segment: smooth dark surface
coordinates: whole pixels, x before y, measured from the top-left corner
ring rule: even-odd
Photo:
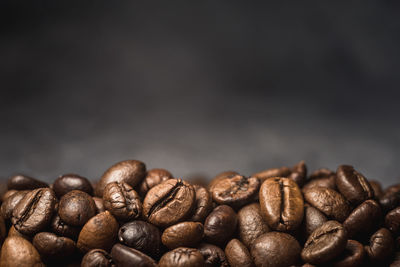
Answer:
[[[400,151],[399,96],[400,40],[398,33],[400,24],[399,3],[395,1],[351,3],[291,3],[265,4],[205,1],[198,3],[116,3],[112,6],[87,3],[45,6],[42,2],[26,3],[15,1],[0,4],[1,35],[0,48],[0,177],[6,177],[18,171],[49,182],[64,173],[75,172],[91,179],[98,179],[107,168],[122,159],[140,159],[151,168],[166,168],[178,177],[198,172],[212,176],[221,171],[232,169],[246,175],[271,167],[290,166],[304,158],[310,170],[323,166],[333,169],[344,163],[351,164],[368,178],[379,180],[385,186],[398,181]]]

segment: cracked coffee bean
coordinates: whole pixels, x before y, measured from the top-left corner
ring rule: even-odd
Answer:
[[[205,265],[203,266],[208,267],[229,267],[224,251],[219,247],[215,245],[206,243],[202,243],[197,247],[199,251],[202,255],[204,259]]]
[[[60,236],[63,236],[68,237],[75,240],[77,239],[80,231],[80,227],[71,226],[67,224],[60,218],[58,214],[56,214],[53,218],[50,224],[50,229],[55,233]]]
[[[211,195],[208,190],[204,187],[199,185],[194,185],[195,192],[196,196],[195,205],[194,211],[192,216],[189,220],[199,222],[204,222],[205,219],[211,211],[212,209],[212,199]]]
[[[88,220],[96,214],[96,207],[92,197],[88,194],[82,191],[77,190],[73,190],[62,196],[60,200],[58,209],[58,213],[61,219],[66,223],[72,226],[81,226],[85,224]]]

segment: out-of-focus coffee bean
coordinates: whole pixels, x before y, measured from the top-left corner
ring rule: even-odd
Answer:
[[[248,250],[244,244],[237,239],[232,239],[232,240],[228,242],[227,246],[225,248],[225,254],[228,261],[231,267],[253,267],[254,265],[252,258]]]
[[[223,244],[228,241],[236,229],[237,223],[237,215],[231,207],[226,205],[222,205],[215,208],[208,216],[205,221],[204,226],[204,231],[205,239],[209,242],[215,244]]]
[[[1,205],[1,215],[5,220],[11,219],[13,212],[13,211],[22,198],[30,191],[26,190],[21,190],[23,191],[16,191],[5,199],[5,200]]]
[[[324,214],[317,209],[307,204],[306,206],[305,204],[304,215],[302,225],[302,230],[303,236],[306,239],[319,227],[324,224],[328,220]]]
[[[138,192],[141,197],[144,198],[148,191],[155,186],[169,179],[173,179],[173,175],[168,171],[167,170],[158,168],[159,169],[152,169],[148,171],[145,177],[141,183],[140,184]]]
[[[382,187],[380,182],[372,180],[369,180],[370,185],[374,192],[375,199],[379,199],[383,194],[383,192]]]
[[[8,190],[13,190],[11,189],[18,190],[30,190],[49,187],[47,183],[43,182],[31,177],[21,174],[16,174],[18,175],[11,176],[8,181],[7,184]]]
[[[5,240],[1,250],[0,261],[0,266],[3,267],[44,267],[39,254],[35,248],[30,242],[23,238],[18,236],[9,237]]]
[[[82,260],[81,265],[81,267],[110,267],[115,266],[110,255],[105,251],[101,249],[93,249],[86,253]]]
[[[111,256],[117,267],[128,267],[132,266],[139,267],[157,267],[157,263],[150,257],[143,253],[135,249],[119,244],[115,244],[112,249],[111,252]]]
[[[75,252],[76,246],[75,242],[71,239],[66,237],[60,237],[53,233],[47,232],[42,232],[35,235],[32,242],[35,247],[39,253],[42,259],[57,259],[65,257],[69,257],[71,255]]]
[[[365,251],[366,251],[369,258],[374,261],[379,261],[383,260],[391,254],[394,248],[394,241],[390,231],[385,228],[381,228],[375,233],[371,236],[370,240],[370,244],[367,246],[365,246]]]
[[[291,169],[287,167],[283,167],[279,168],[272,168],[259,172],[252,174],[251,176],[259,179],[262,184],[266,179],[274,177],[288,177],[291,173]]]
[[[194,185],[194,187],[196,195],[196,199],[194,211],[192,216],[189,221],[203,222],[210,212],[211,212],[212,208],[212,199],[211,195],[205,187],[198,185]]]
[[[396,236],[398,236],[400,233],[400,206],[390,211],[385,217],[385,226]]]
[[[181,246],[188,247],[193,247],[197,245],[202,239],[204,234],[204,229],[202,224],[198,222],[182,222],[171,226],[165,229],[162,235],[161,239],[163,244],[170,249],[174,249]]]
[[[362,264],[365,256],[365,251],[363,245],[357,241],[353,240],[348,240],[344,252],[336,259],[334,261],[331,265],[334,267],[347,267],[354,266],[354,267],[363,265]]]
[[[215,245],[206,243],[202,243],[197,247],[199,251],[203,256],[205,264],[204,266],[207,267],[229,267],[224,251],[219,247]]]
[[[297,183],[298,187],[302,187],[306,181],[307,175],[307,168],[305,164],[305,161],[301,161],[294,166],[293,166],[291,170],[291,174],[287,177]]]
[[[60,236],[68,237],[74,240],[76,240],[78,237],[80,231],[80,227],[73,226],[69,225],[63,221],[62,220],[57,213],[52,219],[50,225],[50,229],[55,233]]]
[[[53,189],[55,192],[58,198],[60,198],[67,193],[74,190],[79,190],[87,193],[90,195],[94,194],[93,193],[93,189],[91,184],[87,178],[80,176],[76,174],[65,174],[57,178],[53,184]]]
[[[159,267],[203,267],[204,265],[204,259],[202,255],[199,251],[198,249],[192,248],[179,247],[171,251],[170,251],[163,255],[159,262]]]
[[[95,204],[96,210],[96,214],[100,213],[105,211],[104,202],[103,204],[103,199],[98,197],[93,197],[93,200]]]

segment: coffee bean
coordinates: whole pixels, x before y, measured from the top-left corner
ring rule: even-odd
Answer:
[[[2,244],[5,239],[7,234],[7,230],[6,227],[5,222],[2,216],[0,214],[0,248]]]
[[[31,242],[32,241],[32,237],[28,235],[23,234],[17,231],[14,226],[11,225],[11,227],[9,229],[7,237],[9,237],[16,236],[21,237]]]
[[[143,213],[146,219],[151,223],[161,227],[167,227],[183,220],[188,217],[194,208],[195,202],[195,191],[192,185],[180,179],[169,179],[149,190],[143,202]]]
[[[316,179],[327,177],[334,176],[335,174],[336,173],[331,170],[326,168],[321,168],[314,171],[309,175],[309,179],[311,180]]]
[[[124,182],[120,183],[116,182],[108,183],[104,189],[103,194],[103,201],[105,209],[110,211],[117,219],[124,221],[131,220],[139,218],[142,212],[142,204],[139,196],[133,188]]]
[[[343,225],[346,229],[349,237],[354,237],[356,234],[361,233],[367,234],[371,232],[379,224],[382,217],[381,209],[378,203],[374,200],[366,200],[352,211],[348,217],[343,223]]]
[[[391,186],[385,190],[379,201],[383,210],[385,213],[399,206],[400,204],[400,184],[395,185]]]
[[[331,265],[334,267],[345,267],[354,266],[354,267],[363,265],[362,264],[365,256],[365,251],[363,245],[357,241],[353,240],[348,240],[344,251]]]
[[[11,221],[15,228],[20,232],[27,235],[32,235],[40,231],[49,225],[54,211],[57,199],[53,190],[49,188],[40,188],[29,192],[21,199],[14,209],[13,214]]]
[[[7,183],[8,190],[13,190],[11,189],[18,190],[32,190],[40,188],[44,188],[49,187],[47,183],[43,182],[31,177],[25,175],[19,174],[18,174],[9,178],[8,182]]]
[[[297,228],[300,224],[303,218],[304,206],[303,196],[302,195],[300,189],[296,183],[288,178],[283,178],[278,177],[267,179],[262,185],[259,193],[261,213],[268,224],[272,229],[282,231],[291,231]]]
[[[286,233],[278,232],[268,232],[258,237],[254,242],[252,246],[250,251],[253,258],[254,262],[257,267],[273,267],[288,266],[296,264],[298,261],[300,256],[301,248],[297,240],[292,236]]]
[[[236,229],[237,223],[237,216],[233,209],[229,206],[225,205],[222,205],[215,208],[208,216],[205,221],[204,226],[204,234],[207,241],[214,244],[223,244],[228,241]]]
[[[199,251],[202,255],[204,259],[205,265],[203,266],[208,267],[229,267],[224,251],[219,247],[211,244],[203,243],[197,247]]]
[[[238,208],[250,202],[257,193],[260,185],[260,181],[254,177],[247,177],[237,174],[235,175],[231,175],[221,179],[214,183],[210,190],[213,200],[217,203],[223,205],[229,205]]]
[[[311,188],[304,192],[304,197],[307,202],[322,212],[327,216],[336,220],[342,222],[347,218],[351,211],[351,208],[346,200],[341,194],[334,190],[327,188],[317,187],[313,187],[315,188]]]
[[[116,241],[118,230],[118,224],[115,218],[107,211],[100,213],[90,219],[83,227],[79,235],[78,239],[77,246],[82,252],[86,252],[92,249],[103,249],[107,251],[111,248]]]
[[[21,192],[20,191],[12,189],[13,190],[8,190],[3,194],[1,198],[1,202],[5,202],[9,197],[17,192]]]
[[[360,173],[355,170],[352,166],[346,165],[342,165],[338,167],[337,172],[336,181],[336,185],[340,193],[350,202],[355,205],[359,204],[366,200],[374,198],[373,190],[366,178]]]
[[[77,190],[73,190],[61,197],[59,204],[58,213],[61,219],[68,224],[72,226],[81,226],[85,224],[88,220],[96,214],[96,207],[92,197],[88,194],[82,191]]]
[[[33,266],[38,267],[44,267],[39,254],[35,248],[30,242],[23,238],[18,236],[13,236],[7,238],[4,243],[1,250],[0,261],[0,266],[9,267],[29,267]]]
[[[304,215],[302,225],[302,230],[303,236],[306,239],[319,227],[324,224],[328,220],[324,214],[317,209],[313,207],[312,207],[307,204],[304,209]]]
[[[206,188],[202,186],[198,185],[194,185],[195,192],[196,196],[195,205],[194,211],[192,216],[190,219],[191,221],[204,222],[205,219],[211,211],[212,209],[212,199],[210,194]]]
[[[136,220],[125,224],[120,227],[118,234],[118,238],[120,242],[130,247],[131,247],[151,256],[156,257],[160,254],[161,234],[158,228],[151,224],[143,221]]]
[[[93,249],[86,253],[82,260],[81,265],[81,267],[110,267],[115,266],[110,255],[105,251],[101,249]]]
[[[392,252],[394,248],[394,241],[390,231],[385,228],[381,228],[375,233],[371,236],[369,246],[365,246],[365,251],[366,251],[369,258],[374,261],[379,261],[383,260],[389,256]]]
[[[249,248],[255,239],[261,235],[265,233],[270,231],[268,224],[264,221],[261,214],[260,205],[257,203],[254,203],[247,205],[240,209],[238,213],[238,233],[241,241]]]
[[[302,187],[304,184],[306,180],[307,176],[307,168],[304,161],[301,161],[294,166],[293,166],[291,170],[291,174],[287,177],[297,183],[299,187]]]
[[[97,197],[93,197],[93,200],[95,204],[96,208],[96,214],[100,213],[105,211],[104,203],[102,198]]]
[[[162,243],[171,250],[180,246],[189,247],[193,247],[197,245],[201,241],[203,237],[203,231],[204,229],[202,224],[198,222],[182,222],[171,226],[165,229],[161,237]]]
[[[273,168],[269,169],[256,173],[252,174],[251,177],[255,177],[259,179],[261,183],[265,181],[266,179],[274,177],[288,177],[291,173],[291,169],[287,167],[283,167],[279,168]]]
[[[1,215],[5,220],[11,219],[13,212],[13,211],[22,198],[30,191],[26,190],[22,190],[24,191],[17,191],[13,194],[7,197],[3,203],[1,205]]]
[[[42,232],[35,235],[33,239],[33,244],[39,253],[42,259],[55,259],[63,257],[67,257],[71,255],[75,252],[76,246],[75,242],[69,238],[65,237],[60,237],[53,233],[46,232]]]
[[[400,251],[397,251],[394,256],[392,261],[389,267],[400,267]]]
[[[108,183],[115,182],[125,182],[133,188],[141,182],[144,178],[146,174],[146,167],[144,163],[140,161],[134,160],[128,160],[117,163],[112,166],[105,172],[100,180],[96,186],[95,194],[99,197],[103,197],[103,191],[105,187]]]
[[[111,252],[111,256],[113,260],[118,267],[128,267],[132,266],[139,267],[157,267],[157,263],[150,257],[143,253],[135,249],[119,244],[115,244],[112,249]]]
[[[80,227],[77,227],[66,224],[59,216],[57,213],[52,219],[50,225],[50,229],[55,233],[60,236],[68,237],[74,240],[76,240],[78,237],[80,231]]]
[[[336,188],[335,179],[336,181],[336,175],[332,175],[332,176],[317,178],[312,179],[307,182],[302,188],[303,193],[312,188],[318,187],[322,187],[329,188],[335,190]]]
[[[231,267],[253,267],[254,265],[252,258],[248,250],[244,244],[237,239],[232,239],[227,245],[225,249],[225,254],[228,261]]]
[[[57,178],[53,184],[53,189],[55,192],[58,198],[60,198],[67,193],[73,190],[79,190],[87,193],[90,195],[94,194],[93,193],[93,189],[91,184],[87,178],[80,176],[76,174],[66,174]]]
[[[173,250],[163,255],[159,262],[159,267],[203,267],[204,265],[204,259],[201,253],[197,249],[191,248],[180,247]]]
[[[329,261],[333,259],[339,255],[343,252],[346,246],[347,242],[347,233],[344,227],[339,223],[335,221],[328,221],[314,231],[307,240],[301,253],[301,257],[305,262],[313,264],[321,264]]]
[[[207,189],[210,190],[214,185],[216,183],[220,180],[230,176],[233,176],[239,174],[235,171],[225,171],[218,174],[212,179],[208,185]]]
[[[383,193],[383,192],[380,182],[372,180],[369,180],[370,185],[374,192],[374,195],[375,199],[380,199],[382,197]]]
[[[146,176],[140,184],[138,192],[141,197],[144,198],[148,191],[155,186],[169,179],[173,179],[173,175],[168,171],[164,169],[152,169],[147,172]]]
[[[400,207],[397,207],[389,212],[385,217],[385,226],[396,236],[400,235]]]

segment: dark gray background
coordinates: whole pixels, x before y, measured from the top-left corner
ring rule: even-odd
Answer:
[[[29,5],[15,2],[11,4],[1,3],[0,83],[0,176],[6,177],[15,172],[23,172],[49,181],[63,173],[72,171],[96,180],[111,164],[124,159],[141,159],[149,168],[160,167],[167,168],[176,176],[187,177],[196,173],[211,176],[220,171],[232,169],[248,174],[271,167],[294,164],[304,158],[311,170],[320,167],[336,168],[341,163],[352,164],[369,178],[381,180],[385,186],[399,181],[400,135],[399,113],[400,21],[398,1],[364,1],[359,4],[322,3],[262,4],[209,1],[198,3],[162,3],[103,5],[99,2],[62,6],[58,4],[46,5],[39,1]]]

